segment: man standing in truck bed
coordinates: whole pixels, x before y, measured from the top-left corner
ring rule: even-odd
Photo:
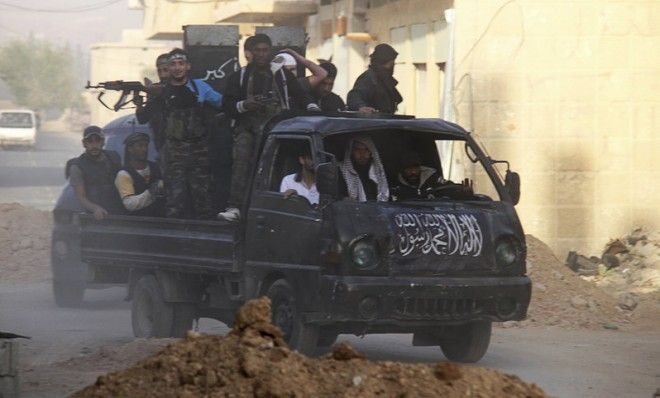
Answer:
[[[164,177],[167,200],[166,205],[166,216],[172,218],[186,218],[207,219],[212,218],[213,214],[209,193],[210,179],[210,171],[208,151],[208,137],[210,133],[207,121],[209,107],[220,108],[222,101],[222,95],[214,90],[206,83],[200,79],[189,79],[188,74],[191,68],[187,53],[181,49],[174,49],[169,54],[168,60],[170,76],[168,83],[164,86],[160,98],[163,107],[164,123],[163,131],[165,138],[165,170]],[[190,212],[186,211],[187,203],[191,207]]]
[[[283,110],[299,109],[308,110],[319,110],[310,95],[303,90],[291,72],[284,67],[283,63],[270,62],[272,45],[270,38],[264,34],[256,34],[251,40],[252,61],[247,66],[230,76],[227,86],[223,106],[224,111],[237,120],[234,136],[232,159],[232,174],[229,203],[229,208],[218,214],[218,218],[236,222],[240,216],[239,207],[243,201],[253,161],[254,152],[262,130],[267,121]]]

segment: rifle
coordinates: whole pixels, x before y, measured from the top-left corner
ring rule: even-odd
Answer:
[[[102,90],[97,97],[97,100],[103,104],[108,109],[118,111],[121,109],[125,109],[125,106],[133,101],[137,97],[141,97],[139,92],[147,92],[147,88],[141,83],[137,81],[129,81],[118,80],[114,81],[99,82],[97,85],[91,85],[89,81],[85,87],[87,89],[98,89]],[[102,99],[103,96],[106,90],[120,91],[122,92],[120,97],[111,109]],[[132,93],[130,100],[126,98]]]

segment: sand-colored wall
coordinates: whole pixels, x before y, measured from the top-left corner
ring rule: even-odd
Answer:
[[[660,223],[660,27],[660,1],[612,1],[598,0],[564,1],[523,0],[515,1],[480,0],[457,0],[457,80],[458,121],[481,135],[493,157],[509,159],[522,176],[522,199],[518,207],[525,229],[548,242],[562,258],[568,250],[577,250],[586,254],[598,254],[609,238],[620,236],[636,226],[658,227]]]

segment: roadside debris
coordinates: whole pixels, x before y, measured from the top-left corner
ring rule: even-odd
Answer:
[[[73,397],[126,397],[130,396],[151,397],[176,396],[184,397],[207,396],[299,397],[316,396],[350,397],[399,396],[434,397],[438,396],[457,397],[471,396],[546,397],[545,393],[535,385],[522,382],[519,378],[489,369],[462,366],[450,363],[430,364],[406,364],[388,361],[380,362],[369,361],[346,344],[338,345],[332,353],[316,359],[309,358],[289,350],[282,340],[280,331],[270,323],[270,299],[262,298],[249,302],[240,309],[235,326],[226,337],[189,334],[186,339],[171,344],[162,351],[140,362],[132,368],[100,376],[95,384],[75,393]]]
[[[639,228],[624,237],[610,240],[605,246],[600,258],[592,256],[588,258],[573,252],[569,253],[566,263],[567,267],[574,271],[585,280],[599,287],[604,291],[617,299],[619,309],[626,311],[635,311],[640,303],[647,301],[653,305],[660,305],[660,233],[656,231],[652,232]]]

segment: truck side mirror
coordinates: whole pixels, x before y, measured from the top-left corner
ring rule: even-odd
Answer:
[[[519,202],[521,193],[520,190],[521,183],[519,174],[518,173],[507,170],[505,177],[505,187],[511,197],[512,203],[515,207]]]
[[[333,162],[322,163],[317,166],[315,171],[316,177],[316,183],[319,194],[323,195],[327,195],[333,198],[336,198],[338,194],[338,168],[336,162],[332,161]]]

